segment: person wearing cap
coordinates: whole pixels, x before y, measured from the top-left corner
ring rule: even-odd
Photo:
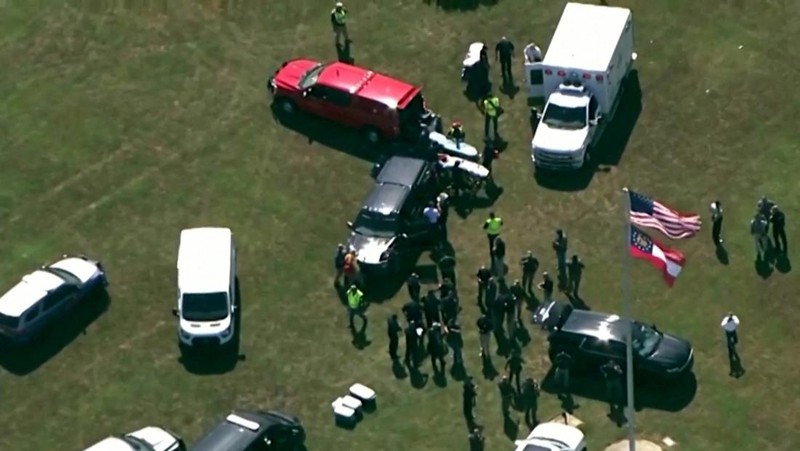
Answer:
[[[457,148],[460,148],[460,146],[465,140],[466,136],[461,122],[459,121],[453,121],[449,130],[448,129],[447,137],[452,140],[456,143]]]
[[[344,245],[340,243],[337,247],[337,251],[334,258],[335,275],[334,282],[334,287],[338,289],[341,285],[341,280],[344,274],[345,256],[348,254]]]
[[[542,62],[542,54],[541,50],[535,43],[531,42],[525,47],[523,51],[525,58],[525,62],[527,63]]]
[[[493,256],[495,240],[499,237],[503,227],[503,219],[498,217],[493,211],[489,213],[489,217],[485,221],[483,227],[486,233],[489,245],[490,257]]]
[[[480,307],[481,311],[485,310],[484,300],[488,286],[492,277],[492,272],[487,267],[482,265],[478,270],[475,276],[477,280],[478,284],[477,302],[479,307]]]
[[[785,215],[777,205],[773,205],[770,210],[770,214],[769,218],[772,228],[775,249],[780,253],[786,254],[788,248],[787,245],[787,239],[785,231]]]
[[[532,294],[532,284],[539,266],[539,260],[533,255],[532,251],[528,250],[520,261],[522,272],[522,279],[521,284],[527,293]]]
[[[351,330],[355,330],[354,323],[354,318],[357,317],[361,318],[363,322],[362,330],[367,326],[367,319],[363,311],[365,304],[362,291],[354,284],[352,284],[346,293],[347,298],[348,310],[349,327]]]
[[[484,117],[484,137],[489,139],[490,135],[495,142],[500,140],[498,120],[503,111],[498,97],[490,92],[485,95],[481,104]],[[491,128],[492,134],[489,133]]]
[[[545,304],[553,300],[552,299],[554,285],[552,279],[548,272],[543,272],[543,280],[538,284],[538,288],[542,290]]]
[[[735,346],[738,344],[738,328],[740,324],[739,318],[730,311],[721,321],[720,325],[725,334],[726,343],[730,367],[730,375],[735,376],[739,375],[741,371],[741,361]]]
[[[348,44],[352,42],[349,37],[346,23],[347,17],[347,12],[342,2],[337,2],[334,8],[331,12],[331,22],[335,37],[335,42],[337,46],[340,46],[341,38],[344,37],[344,43]]]
[[[715,246],[718,248],[723,245],[723,240],[721,238],[721,234],[723,219],[723,211],[721,201],[715,199],[710,205],[710,210],[712,221],[712,240]]]
[[[502,81],[504,86],[513,86],[513,78],[511,66],[512,64],[513,55],[515,48],[512,42],[504,35],[496,45],[495,50],[495,59],[500,61]]]

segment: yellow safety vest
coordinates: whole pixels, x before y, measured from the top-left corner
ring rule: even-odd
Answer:
[[[498,109],[500,106],[500,100],[496,97],[491,97],[491,98],[484,100],[483,104],[486,115],[493,117],[497,115]]]
[[[357,290],[348,290],[347,295],[348,305],[351,309],[355,309],[360,308],[363,295],[360,290],[356,289]]]
[[[335,20],[338,25],[345,25],[346,17],[347,14],[345,10],[338,11],[335,9],[333,9],[332,12],[333,15]]]
[[[501,231],[502,227],[502,218],[495,218],[493,219],[491,218],[486,220],[487,228],[487,234],[494,235],[499,235]]]

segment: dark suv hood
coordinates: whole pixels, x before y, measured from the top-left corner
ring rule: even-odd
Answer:
[[[359,263],[372,265],[381,263],[381,257],[383,253],[390,249],[395,237],[385,238],[387,237],[376,237],[361,235],[357,233],[352,233],[348,242],[349,246],[355,250],[357,254]]]
[[[681,338],[666,334],[664,334],[661,341],[653,354],[647,359],[654,363],[667,369],[680,368],[684,366],[690,358],[692,354],[692,348],[689,342]]]

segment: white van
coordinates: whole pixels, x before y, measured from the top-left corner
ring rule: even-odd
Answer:
[[[181,348],[192,348],[223,345],[229,343],[235,334],[237,308],[236,289],[237,272],[236,259],[237,255],[233,235],[229,228],[204,227],[183,230],[180,235],[180,240],[177,265],[178,273],[178,291],[177,308],[172,312],[179,320],[178,335]]]
[[[109,437],[91,446],[83,451],[185,451],[186,447],[184,442],[181,437],[170,431],[164,428],[151,426],[127,434]]]

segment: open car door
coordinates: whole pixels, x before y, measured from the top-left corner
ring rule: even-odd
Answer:
[[[542,305],[534,312],[533,319],[534,323],[549,331],[560,327],[565,319],[567,318],[574,308],[570,303],[556,301],[552,301]]]

